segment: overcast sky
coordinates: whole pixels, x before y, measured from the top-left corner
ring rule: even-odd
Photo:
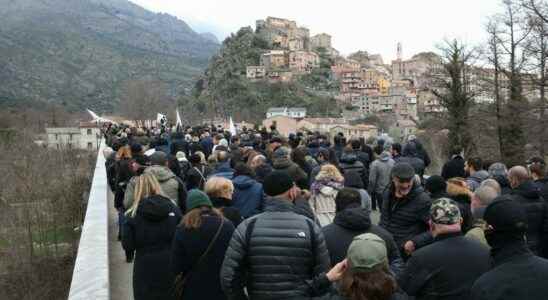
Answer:
[[[263,19],[269,16],[285,18],[297,21],[297,25],[308,27],[312,34],[324,32],[332,35],[333,46],[345,55],[358,50],[365,50],[371,53],[380,53],[386,63],[396,57],[396,44],[402,42],[404,58],[408,58],[419,52],[435,50],[435,46],[445,38],[457,37],[470,43],[479,44],[485,39],[485,26],[488,17],[499,11],[501,0],[337,0],[273,0],[269,1],[259,0],[131,0],[131,1],[155,12],[165,12],[176,16],[185,21],[198,32],[208,31],[213,33],[222,41],[226,36],[244,26],[254,26],[257,19]]]

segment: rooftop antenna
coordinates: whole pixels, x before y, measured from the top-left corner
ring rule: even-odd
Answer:
[[[399,42],[397,44],[397,60],[401,60],[402,58],[402,44],[403,43]]]

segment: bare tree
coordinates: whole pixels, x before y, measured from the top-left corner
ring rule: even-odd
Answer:
[[[125,82],[121,91],[121,95],[120,110],[124,115],[133,120],[146,120],[155,119],[157,112],[165,112],[173,110],[174,106],[174,102],[168,97],[167,86],[163,82],[152,80],[134,80]]]
[[[499,24],[497,20],[491,19],[487,26],[487,31],[489,35],[488,44],[487,60],[493,68],[493,77],[491,82],[488,82],[493,86],[492,92],[495,104],[495,110],[497,134],[500,156],[502,157],[503,142],[502,119],[502,113],[503,103],[501,95],[500,78],[501,74],[500,63],[500,48],[498,39],[499,29]],[[489,80],[489,75],[484,80]]]
[[[532,124],[533,130],[532,134],[537,142],[540,154],[543,156],[546,154],[545,129],[548,128],[548,119],[546,115],[546,109],[548,108],[546,96],[546,88],[548,85],[548,75],[546,71],[548,56],[548,23],[544,22],[537,14],[531,14],[529,23],[532,28],[532,32],[528,40],[528,44],[525,51],[530,60],[529,65],[531,73],[537,76],[531,77],[532,83],[538,91],[538,99],[536,107],[532,114]]]
[[[474,101],[475,94],[470,85],[472,66],[478,54],[478,51],[469,47],[462,42],[455,39],[451,41],[446,41],[444,45],[440,47],[443,65],[441,72],[431,74],[433,79],[432,83],[434,87],[432,90],[433,94],[439,99],[440,103],[447,111],[448,120],[447,124],[449,131],[449,143],[454,147],[458,149],[464,149],[466,154],[472,152],[475,147],[472,139],[470,129],[469,110]]]
[[[523,85],[522,78],[527,59],[523,47],[531,31],[525,9],[515,1],[509,0],[503,0],[504,12],[494,18],[499,20],[500,26],[494,37],[500,48],[499,64],[502,72],[507,80],[508,94],[506,105],[501,118],[501,151],[503,161],[510,165],[514,165],[521,164],[525,160],[523,148],[526,143],[526,136],[524,130],[524,114],[527,110],[527,102],[523,94]]]

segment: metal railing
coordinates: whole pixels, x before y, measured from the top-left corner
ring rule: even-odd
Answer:
[[[90,193],[83,227],[81,235],[68,299],[73,300],[82,299],[107,300],[110,298],[109,267],[109,241],[108,232],[109,220],[107,194],[108,188],[105,165],[105,159],[101,151],[106,147],[103,139],[99,149]]]

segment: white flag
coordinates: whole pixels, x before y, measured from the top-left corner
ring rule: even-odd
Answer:
[[[95,113],[92,111],[88,109],[87,108],[87,112],[92,116],[94,122],[99,123],[108,123],[117,124],[117,123],[111,120],[104,118],[100,117]]]
[[[178,127],[180,126],[182,130],[182,122],[178,109],[176,111],[176,119],[177,117],[176,126]]]
[[[232,136],[235,136],[237,134],[236,129],[236,128],[233,122],[232,117],[230,117],[229,126],[229,130]]]

